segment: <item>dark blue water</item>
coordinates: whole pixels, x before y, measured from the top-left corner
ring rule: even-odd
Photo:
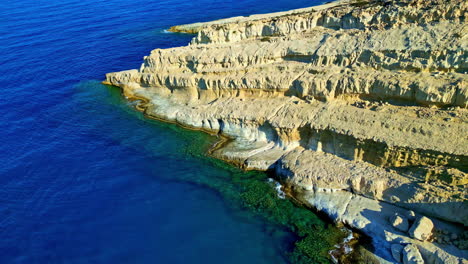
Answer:
[[[284,263],[292,234],[237,205],[229,197],[232,173],[240,173],[232,168],[221,166],[197,154],[214,140],[198,132],[184,131],[174,126],[146,120],[122,99],[118,90],[99,84],[105,73],[139,67],[142,58],[153,49],[186,45],[192,36],[177,34],[164,34],[163,30],[173,25],[255,13],[277,11],[314,5],[319,1],[305,0],[240,0],[233,1],[193,0],[113,0],[105,1],[77,0],[1,0],[0,6],[0,263]]]

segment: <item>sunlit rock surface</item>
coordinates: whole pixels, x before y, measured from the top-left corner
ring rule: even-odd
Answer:
[[[390,252],[391,244],[413,245],[408,252],[392,252],[403,259],[416,248],[427,263],[467,263],[466,238],[462,228],[468,224],[467,182],[468,159],[467,64],[468,27],[465,18],[468,7],[466,1],[408,0],[404,1],[383,1],[335,2],[321,6],[271,14],[249,16],[173,27],[172,31],[197,34],[188,46],[169,49],[156,49],[146,56],[140,69],[107,74],[106,83],[122,87],[125,95],[132,99],[143,99],[138,107],[149,116],[224,135],[233,139],[214,151],[213,155],[234,162],[247,169],[272,170],[308,203],[332,217],[372,236],[380,248],[378,254],[390,261],[395,261]],[[409,234],[395,228],[389,219],[397,212],[414,222],[408,211],[415,211],[418,217],[427,216],[435,221],[435,233],[443,230],[458,238],[433,242],[434,236],[419,240],[410,238]]]

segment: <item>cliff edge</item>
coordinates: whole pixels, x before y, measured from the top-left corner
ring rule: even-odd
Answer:
[[[121,87],[129,99],[141,99],[138,108],[152,117],[230,137],[231,141],[214,151],[216,157],[234,162],[247,169],[274,170],[295,197],[326,213],[333,219],[344,223],[373,237],[377,255],[385,262],[424,263],[467,263],[468,215],[467,188],[468,180],[468,110],[467,61],[468,29],[466,19],[468,3],[461,0],[407,0],[403,1],[362,1],[334,2],[321,6],[263,15],[255,15],[172,27],[171,31],[197,34],[188,46],[168,49],[154,49],[138,69],[107,74],[105,83]]]

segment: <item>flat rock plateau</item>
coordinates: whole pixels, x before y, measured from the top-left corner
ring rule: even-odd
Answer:
[[[215,157],[233,162],[246,169],[273,170],[292,196],[310,206],[329,215],[334,221],[342,223],[371,237],[376,259],[383,263],[468,263],[468,204],[467,200],[468,168],[468,110],[467,61],[468,29],[466,21],[468,2],[461,0],[405,0],[401,1],[338,1],[319,6],[277,13],[230,18],[211,22],[174,26],[169,31],[196,34],[188,46],[166,49],[156,49],[144,58],[141,68],[107,74],[105,83],[121,87],[125,96],[132,100],[140,100],[137,107],[148,116],[231,138],[212,152]]]

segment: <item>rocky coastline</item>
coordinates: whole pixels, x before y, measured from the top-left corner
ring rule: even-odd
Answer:
[[[468,28],[465,18],[468,6],[465,1],[419,0],[401,1],[338,1],[321,6],[270,14],[248,16],[172,27],[170,31],[196,34],[189,46],[162,50],[156,49],[146,56],[140,69],[107,74],[105,83],[120,87],[130,100],[140,100],[137,108],[148,116],[229,138],[212,150],[212,156],[235,163],[246,169],[274,171],[284,186],[294,198],[371,237],[375,254],[381,263],[468,263],[468,208],[466,187],[468,183],[468,109],[467,65]]]

